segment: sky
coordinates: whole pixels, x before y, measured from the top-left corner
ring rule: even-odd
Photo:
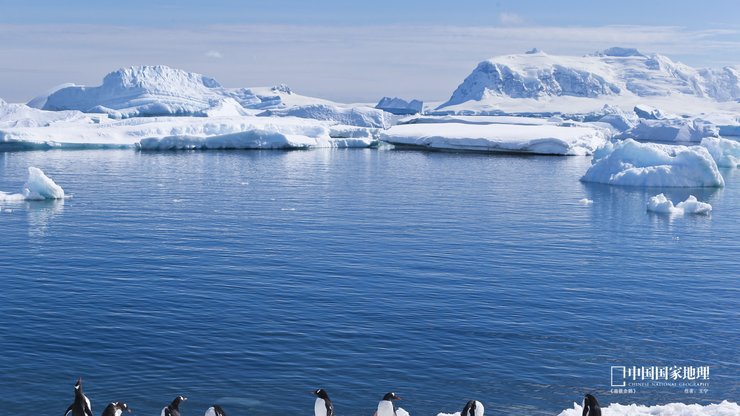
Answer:
[[[268,86],[285,83],[298,93],[343,102],[377,102],[383,95],[443,102],[480,61],[497,55],[520,53],[535,47],[551,54],[583,55],[614,46],[635,47],[646,53],[660,53],[695,67],[740,66],[740,1],[585,1],[505,1],[463,0],[439,2],[430,0],[360,1],[310,0],[108,1],[36,1],[0,0],[0,98],[10,102],[24,102],[58,85],[70,82],[80,85],[99,85],[104,75],[123,66],[162,64],[211,76],[227,87]]]

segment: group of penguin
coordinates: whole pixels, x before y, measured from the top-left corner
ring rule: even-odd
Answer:
[[[68,416],[71,412],[71,416],[93,416],[90,400],[83,394],[81,378],[77,379],[75,386],[75,400],[67,409],[64,416]],[[319,389],[312,392],[316,397],[314,408],[314,416],[335,416],[334,407],[325,389]],[[394,401],[402,399],[393,392],[389,392],[380,401],[374,416],[398,416],[395,408]],[[601,416],[601,411],[598,402],[592,394],[586,394],[583,403],[583,411],[582,416]],[[482,403],[476,400],[469,400],[459,416],[484,416],[484,407]],[[124,411],[132,412],[127,404],[122,402],[111,402],[104,410],[101,416],[121,416]],[[180,416],[179,405],[188,398],[178,395],[171,403],[162,409],[160,416]],[[205,416],[226,416],[224,410],[218,405],[214,405],[206,410]]]

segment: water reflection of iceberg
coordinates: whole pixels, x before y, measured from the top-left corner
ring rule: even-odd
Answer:
[[[54,217],[61,214],[64,209],[64,199],[57,199],[51,200],[28,201],[25,203],[28,214],[28,228],[29,237],[45,237],[48,231],[49,225]]]

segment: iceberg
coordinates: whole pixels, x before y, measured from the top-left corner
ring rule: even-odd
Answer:
[[[375,108],[397,115],[411,115],[421,113],[423,110],[423,102],[419,100],[415,100],[407,101],[400,98],[383,97],[378,103]]]
[[[740,167],[740,142],[723,138],[716,138],[715,137],[702,139],[701,146],[705,147],[716,162],[718,166],[732,168]]]
[[[696,404],[671,403],[663,405],[647,406],[634,404],[624,405],[616,403],[611,404],[605,407],[601,407],[602,413],[606,416],[737,416],[740,412],[740,406],[736,403],[725,400],[720,403],[704,405]],[[580,404],[574,403],[572,409],[563,410],[558,416],[582,416],[583,409]]]
[[[105,76],[100,86],[94,87],[71,85],[52,90],[47,96],[40,96],[30,101],[28,105],[41,109],[54,111],[65,110],[77,110],[87,113],[101,113],[113,118],[121,118],[163,116],[206,116],[222,107],[225,99],[232,99],[228,106],[235,109],[234,103],[243,108],[236,108],[237,112],[247,109],[264,109],[316,103],[329,103],[328,101],[294,94],[286,85],[280,85],[269,88],[225,88],[211,77],[161,65],[156,66],[134,66],[113,71]]]
[[[554,125],[466,124],[454,123],[397,125],[380,133],[380,140],[399,147],[435,150],[524,153],[551,155],[588,155],[605,142],[606,138],[602,130],[589,127],[567,127]]]
[[[724,187],[724,180],[719,171],[716,163],[706,148],[699,146],[675,146],[650,143],[640,143],[630,138],[616,143],[608,142],[594,153],[592,164],[580,181],[592,182],[624,186],[659,187]]]
[[[221,117],[156,117],[116,120],[106,119],[102,122],[89,124],[71,123],[62,123],[49,127],[0,128],[0,148],[36,148],[40,149],[55,148],[69,149],[86,148],[111,148],[134,147],[138,144],[140,148],[258,148],[283,149],[318,147],[370,147],[378,142],[372,133],[358,133],[359,127],[335,126],[328,122],[289,117],[225,116]]]
[[[698,201],[695,196],[691,195],[684,201],[679,203],[674,206],[673,202],[667,199],[668,198],[662,193],[650,198],[647,204],[647,210],[653,212],[659,213],[680,215],[687,214],[697,214],[708,215],[712,210],[712,206],[709,204],[704,202]]]
[[[4,201],[9,202],[13,201],[36,200],[59,199],[63,199],[65,195],[63,188],[55,183],[53,180],[46,176],[42,170],[35,167],[28,167],[28,178],[23,187],[22,193],[14,194],[0,191],[0,201]]]
[[[691,119],[674,118],[672,119],[641,120],[633,127],[614,137],[617,138],[631,138],[642,141],[697,143],[706,137],[719,137],[719,128],[712,123],[699,118]]]
[[[312,105],[297,106],[281,109],[267,110],[258,114],[258,116],[269,117],[295,117],[325,121],[329,121],[338,124],[363,127],[380,128],[386,128],[391,124],[390,115],[384,111],[368,107],[354,107],[348,108],[342,107],[332,104],[310,104]]]
[[[654,120],[659,120],[667,117],[663,113],[663,112],[656,108],[650,106],[644,105],[636,105],[633,110],[636,115],[641,119]]]

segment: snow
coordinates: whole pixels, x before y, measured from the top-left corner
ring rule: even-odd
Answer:
[[[226,117],[154,117],[117,120],[106,119],[98,124],[60,123],[50,127],[29,127],[0,129],[0,146],[34,148],[46,148],[133,147],[141,141],[146,140],[142,148],[225,148],[297,148],[320,147],[366,147],[374,145],[377,141],[372,133],[361,134],[353,127],[332,126],[332,123],[291,117],[230,116]]]
[[[553,125],[522,125],[500,124],[481,125],[452,122],[436,124],[415,124],[397,125],[380,133],[381,140],[397,146],[402,146],[438,150],[477,151],[482,152],[508,152],[559,155],[589,155],[599,146],[605,142],[605,136],[603,131],[590,127],[568,127]]]
[[[415,100],[407,101],[400,98],[383,97],[378,103],[375,108],[397,115],[408,115],[420,113],[423,111],[423,102],[419,100]]]
[[[651,143],[640,143],[630,139],[614,143],[608,142],[594,153],[592,165],[580,180],[584,182],[592,182],[624,186],[661,187],[724,187],[724,180],[719,171],[716,163],[706,148],[699,146],[674,146]]]
[[[724,167],[733,168],[740,167],[740,142],[722,138],[703,138],[700,145],[706,148],[719,167]]]
[[[636,105],[633,110],[638,117],[643,119],[652,120],[658,120],[662,119],[666,117],[661,110],[655,108],[647,105],[642,104],[640,105]]]
[[[716,404],[703,405],[695,404],[671,403],[663,405],[647,406],[634,404],[626,405],[615,403],[601,409],[603,416],[736,416],[740,415],[740,406],[736,403],[726,401]],[[574,403],[572,409],[563,410],[558,416],[581,416],[583,411],[582,405]]]
[[[283,117],[290,116],[317,120],[328,121],[338,124],[377,128],[387,128],[390,124],[390,114],[383,111],[369,107],[357,107],[347,108],[332,104],[310,104],[312,105],[297,106],[281,109],[267,110],[257,115],[260,116],[273,116]]]
[[[95,87],[79,86],[73,85],[54,90],[47,96],[39,96],[28,104],[44,110],[77,110],[88,113],[102,113],[114,118],[126,118],[144,116],[176,115],[181,116],[208,116],[210,111],[218,111],[225,99],[231,99],[227,106],[239,112],[248,109],[262,109],[330,102],[324,100],[301,96],[293,93],[287,86],[283,85],[267,88],[225,88],[214,79],[203,75],[161,65],[157,66],[134,66],[113,71],[104,77],[102,85]],[[236,108],[235,103],[243,109]]]
[[[0,192],[0,201],[44,200],[49,199],[63,199],[65,196],[64,190],[51,179],[45,175],[43,171],[35,167],[28,167],[28,178],[21,193],[17,194],[13,194],[5,192]]]
[[[712,210],[712,206],[707,203],[698,201],[695,196],[691,195],[684,201],[674,206],[673,202],[667,199],[667,197],[662,193],[650,198],[647,205],[647,210],[652,212],[679,215],[688,214],[697,214],[708,215]]]

